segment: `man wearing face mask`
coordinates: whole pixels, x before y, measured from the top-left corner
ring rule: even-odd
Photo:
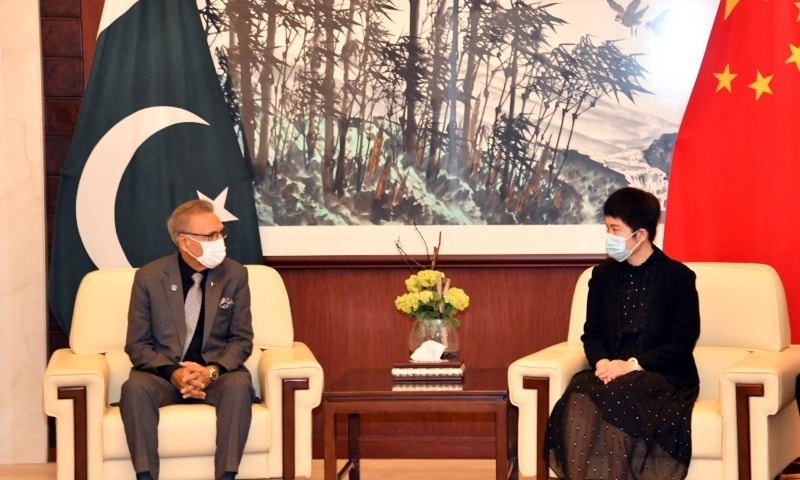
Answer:
[[[590,368],[575,375],[551,413],[544,445],[545,457],[560,479],[682,479],[686,477],[691,456],[691,412],[699,391],[699,377],[692,353],[700,331],[699,305],[694,272],[681,263],[669,258],[653,243],[660,214],[660,204],[656,197],[639,189],[627,187],[614,192],[604,203],[603,210],[607,232],[606,249],[610,259],[594,268],[589,283],[586,321],[581,339]]]
[[[154,261],[138,269],[134,278],[129,310],[127,336],[125,350],[134,366],[128,379],[122,386],[120,408],[128,445],[137,480],[157,480],[159,475],[158,438],[158,409],[167,405],[181,403],[205,403],[215,406],[217,415],[215,479],[234,480],[242,456],[251,420],[251,405],[255,397],[250,374],[243,364],[253,350],[253,335],[247,270],[240,264],[226,257],[225,239],[228,233],[207,200],[193,200],[178,206],[167,221],[168,232],[179,252]]]

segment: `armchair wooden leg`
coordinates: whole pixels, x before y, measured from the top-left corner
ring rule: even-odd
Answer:
[[[85,387],[58,387],[58,399],[73,399],[74,439],[74,480],[87,480],[87,436],[86,413],[87,403]],[[283,440],[283,478],[293,480],[295,476],[295,408],[294,396],[295,390],[309,389],[309,379],[284,379],[282,397],[283,410],[282,414]]]
[[[738,480],[751,480],[750,426],[749,422],[750,414],[749,401],[750,397],[764,396],[764,387],[760,384],[736,384],[736,414],[738,458]],[[547,421],[549,416],[549,379],[541,377],[523,377],[523,388],[537,390],[537,449],[537,480],[547,480],[546,464],[543,454],[543,447]]]
[[[87,398],[85,387],[58,387],[58,399],[70,399],[73,401],[74,447],[74,480],[87,480],[87,472],[88,468],[87,461]]]
[[[282,404],[282,422],[283,436],[282,445],[283,451],[282,468],[284,480],[295,480],[295,390],[309,390],[309,379],[283,379]]]
[[[750,444],[751,436],[749,419],[750,417],[749,397],[759,397],[764,395],[764,386],[761,384],[736,384],[736,422],[737,438],[738,460],[738,480],[751,480],[751,453]]]
[[[537,442],[537,457],[536,474],[538,480],[548,480],[548,468],[544,459],[543,448],[547,422],[549,417],[549,379],[545,377],[523,377],[523,388],[537,390],[537,430],[536,434]]]

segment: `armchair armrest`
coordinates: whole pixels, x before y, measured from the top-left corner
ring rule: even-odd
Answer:
[[[564,342],[544,349],[519,359],[512,363],[508,369],[509,400],[519,408],[518,437],[519,471],[524,476],[532,476],[536,475],[540,478],[548,478],[541,449],[548,417],[550,411],[565,389],[574,374],[589,367],[582,346],[571,346]]]
[[[769,478],[769,459],[751,455],[760,449],[753,442],[762,442],[770,440],[770,417],[774,417],[787,407],[791,407],[792,414],[796,415],[794,404],[795,398],[795,380],[800,367],[800,346],[791,346],[779,352],[755,351],[729,367],[723,373],[720,380],[720,398],[723,418],[729,429],[737,432],[737,437],[727,436],[723,439],[724,455],[738,455],[738,479]]]
[[[109,368],[104,356],[100,354],[76,354],[68,349],[59,349],[53,353],[45,372],[43,384],[44,408],[46,414],[56,419],[57,464],[57,478],[86,479],[89,471],[102,471],[102,455],[86,450],[88,445],[101,445],[102,435],[102,418],[107,404],[109,377]]]
[[[272,444],[279,458],[283,458],[283,478],[295,478],[295,475],[309,477],[311,473],[312,425],[312,410],[320,404],[323,385],[323,369],[309,348],[303,342],[294,342],[292,348],[275,348],[264,350],[260,359],[258,372],[261,388],[261,401],[269,407],[275,423],[283,428],[272,428]]]
[[[763,384],[764,392],[763,399],[751,403],[751,409],[758,409],[758,415],[774,415],[789,403],[795,401],[795,382],[797,374],[800,370],[800,346],[791,346],[779,352],[755,351],[726,369],[722,375],[721,386],[721,394],[725,399],[734,398],[736,384]],[[723,409],[727,406],[723,403]]]
[[[528,355],[517,360],[510,365],[508,371],[509,393],[512,403],[518,406],[528,406],[530,401],[535,401],[533,392],[524,388],[522,379],[528,377],[545,378],[549,380],[549,396],[553,398],[548,408],[552,407],[563,392],[574,374],[589,367],[582,347],[576,346],[571,346],[564,342],[544,349]]]

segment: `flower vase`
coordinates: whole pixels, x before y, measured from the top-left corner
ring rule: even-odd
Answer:
[[[459,354],[459,338],[457,328],[450,323],[439,319],[431,320],[416,320],[413,325],[409,334],[409,353],[413,353],[424,342],[428,340],[432,340],[444,345],[445,349],[441,358],[443,360],[454,360],[458,358]]]

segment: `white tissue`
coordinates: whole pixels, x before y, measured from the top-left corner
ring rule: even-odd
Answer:
[[[412,353],[410,357],[412,361],[427,362],[436,362],[440,361],[445,349],[445,345],[432,340],[426,340]]]

